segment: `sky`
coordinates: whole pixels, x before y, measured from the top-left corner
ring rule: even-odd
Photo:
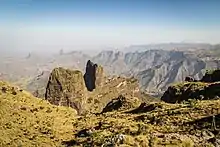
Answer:
[[[0,0],[0,50],[59,50],[62,48],[65,50],[73,50],[107,48],[121,48],[132,45],[158,43],[181,42],[210,43],[215,44],[220,42],[220,0]]]

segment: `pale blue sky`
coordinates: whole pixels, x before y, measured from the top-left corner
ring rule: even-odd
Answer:
[[[35,49],[39,50],[52,49],[57,50],[61,48],[68,49],[94,49],[102,47],[119,47],[128,46],[134,44],[143,44],[167,42],[195,42],[220,43],[220,0],[0,0],[0,49],[27,50],[31,50]]]

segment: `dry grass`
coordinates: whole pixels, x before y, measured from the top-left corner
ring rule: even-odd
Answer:
[[[73,109],[69,108],[53,106],[46,101],[36,98],[27,92],[15,88],[4,82],[0,82],[0,146],[65,146],[64,142],[70,146],[95,146],[108,145],[112,143],[121,147],[135,146],[140,147],[160,147],[164,146],[173,147],[211,146],[210,142],[202,136],[197,136],[203,132],[203,131],[212,129],[209,120],[201,129],[195,122],[203,118],[218,114],[219,114],[220,104],[220,100],[208,100],[204,101],[198,100],[190,101],[186,103],[178,104],[170,104],[162,102],[156,102],[152,103],[157,107],[151,111],[133,114],[128,110],[108,112],[101,114],[96,114],[88,113],[87,115],[79,117]],[[85,129],[91,129],[91,134],[85,137],[78,137],[74,135]]]
[[[75,137],[75,141],[82,144],[88,145],[87,139],[91,137],[93,141],[93,145],[100,146],[118,134],[122,134],[126,136],[123,141],[120,145],[131,146],[172,146],[192,147],[193,146],[205,146],[209,145],[209,142],[203,138],[196,136],[196,134],[200,133],[204,130],[211,129],[211,128],[196,129],[195,126],[194,121],[208,116],[215,115],[219,113],[218,111],[212,111],[214,110],[220,109],[220,100],[209,100],[205,101],[195,101],[196,105],[188,104],[178,104],[156,103],[159,107],[152,111],[144,113],[134,114],[119,112],[111,112],[97,116],[93,115],[89,115],[85,117],[80,118],[74,125],[75,129],[76,127],[75,133],[83,129],[96,128],[101,121],[102,126],[92,132],[96,135],[85,138],[79,137]],[[188,123],[192,123],[194,124],[189,125],[185,125]]]
[[[75,114],[76,114],[75,110],[69,108],[53,106],[46,101],[41,99],[37,99],[27,92],[14,88],[3,82],[0,82],[0,117],[0,146],[56,146],[61,145],[62,140],[67,140],[72,138],[73,132],[72,133],[73,128],[72,123],[74,122]],[[7,89],[5,93],[1,90],[3,87]]]

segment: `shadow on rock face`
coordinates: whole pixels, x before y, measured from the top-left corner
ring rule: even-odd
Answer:
[[[114,99],[108,103],[101,113],[104,113],[112,111],[117,110],[122,107],[124,100],[125,102],[125,96],[124,98],[121,94],[118,98]]]
[[[216,82],[220,81],[220,71],[218,68],[217,70],[213,70],[207,71],[206,72],[202,79],[199,81],[203,82],[206,82],[211,83],[212,82]]]
[[[84,74],[84,78],[85,84],[87,88],[88,91],[93,91],[96,87],[95,83],[96,79],[96,72],[97,64],[95,64],[89,60],[88,61],[86,67],[86,73]]]

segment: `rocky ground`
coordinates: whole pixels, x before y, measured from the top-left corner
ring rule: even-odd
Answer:
[[[51,73],[46,89],[46,94],[45,99],[36,98],[31,94],[17,87],[5,82],[0,82],[0,146],[69,146],[91,146],[114,147],[119,146],[123,147],[128,146],[152,147],[165,146],[196,147],[207,146],[214,147],[220,146],[220,118],[219,81],[220,81],[219,70],[212,71],[208,71],[204,77],[200,80],[195,80],[191,77],[186,78],[187,81],[170,86],[159,101],[141,92],[138,88],[137,80],[133,78],[113,77],[110,78],[103,75],[97,65],[89,62],[87,64],[87,71],[84,73],[63,68],[55,68]]]
[[[112,101],[104,108],[102,113],[90,113],[83,116],[77,116],[75,110],[70,108],[59,106],[53,106],[44,100],[33,97],[32,95],[24,91],[16,90],[11,86],[1,81],[0,101],[1,105],[0,114],[1,114],[0,125],[0,146],[75,146],[147,146],[182,146],[186,147],[197,146],[215,146],[219,145],[219,130],[220,122],[219,118],[220,100],[192,100],[179,104],[171,104],[160,102],[143,103],[135,108],[128,107],[133,104],[126,101],[126,98],[120,100],[120,98]],[[113,110],[111,106],[116,106]]]
[[[212,125],[214,124],[219,127],[219,116],[220,100],[213,100],[211,101],[191,101],[185,104],[152,103],[145,105],[142,109],[138,109],[138,111],[132,110],[126,110],[120,112],[116,111],[95,115],[93,114],[78,118],[74,125],[74,131],[75,135],[72,140],[66,141],[67,145],[69,143],[73,146],[80,146],[84,145],[91,146],[139,146],[146,147],[155,146],[153,147],[162,146],[179,146],[188,147],[199,146],[197,147],[215,146],[219,145],[219,130]],[[216,114],[214,121],[213,119]]]

